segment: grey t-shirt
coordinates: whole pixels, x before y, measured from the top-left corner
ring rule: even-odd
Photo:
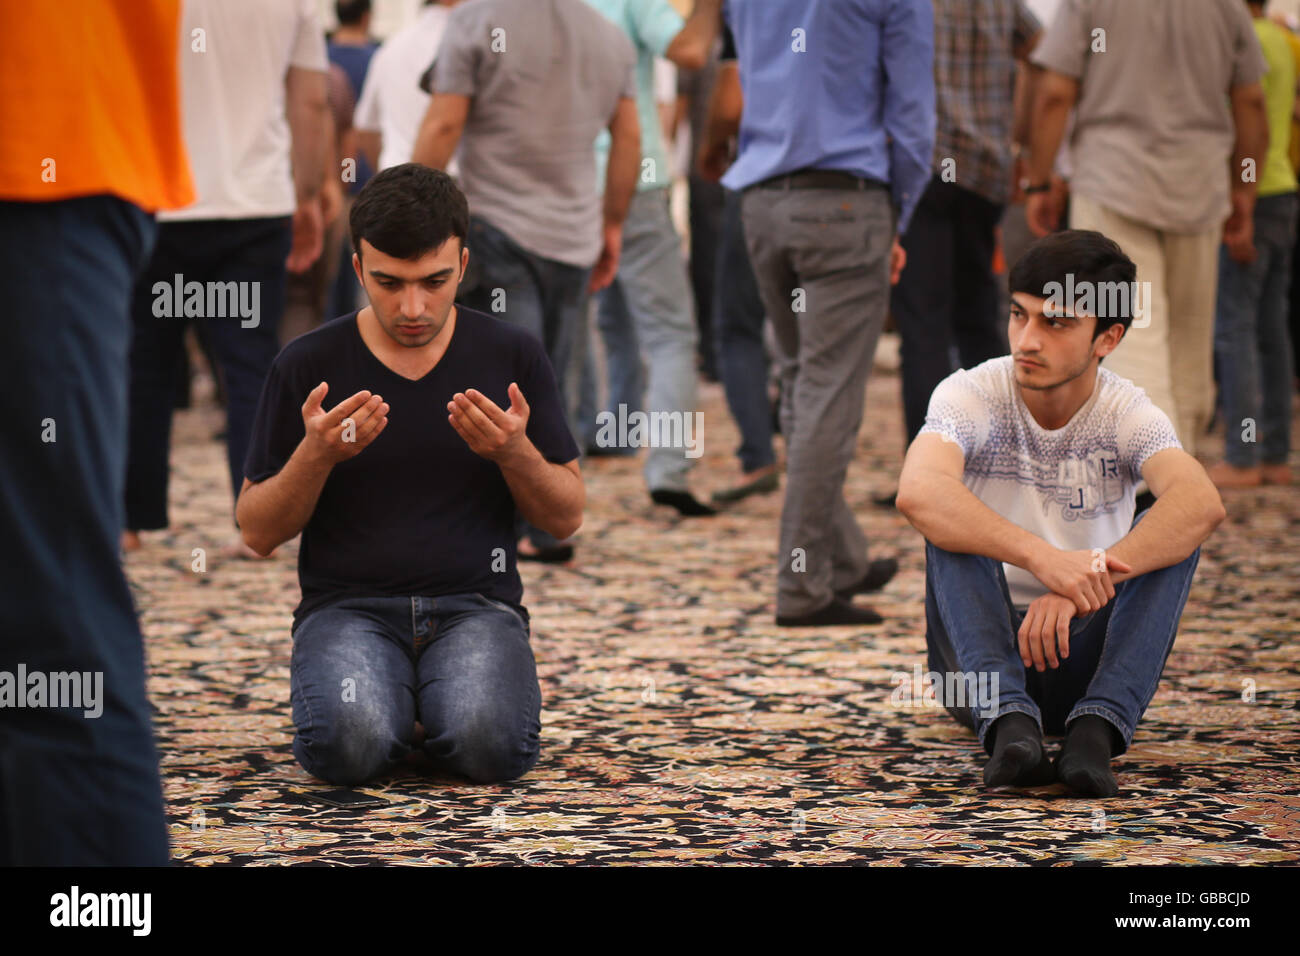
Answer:
[[[1230,88],[1258,81],[1267,69],[1246,5],[1237,0],[1064,0],[1030,59],[1035,63],[1081,81],[1072,141],[1073,190],[1128,217],[1171,232],[1198,232],[1220,225],[1229,213],[1230,166],[1235,134],[1229,98]]]
[[[599,131],[608,127],[620,97],[636,98],[634,50],[625,33],[581,0],[475,0],[453,7],[434,66],[433,91],[472,97],[459,152],[462,185],[472,214],[481,217],[533,254],[583,268],[593,266],[601,250],[602,197],[597,193],[594,142]]]

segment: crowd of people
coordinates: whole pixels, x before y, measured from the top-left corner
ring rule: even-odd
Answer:
[[[224,403],[232,522],[226,554],[256,561],[301,533],[291,686],[295,757],[317,778],[348,786],[387,772],[417,747],[438,767],[484,783],[518,778],[541,758],[540,694],[518,561],[573,561],[587,493],[579,463],[586,456],[642,454],[647,500],[694,522],[785,485],[772,565],[777,627],[873,626],[883,617],[856,597],[887,586],[899,562],[876,554],[844,494],[878,342],[889,323],[899,332],[905,456],[897,486],[876,504],[899,509],[926,539],[926,644],[934,672],[999,677],[994,707],[944,701],[988,751],[988,786],[1062,784],[1085,796],[1117,793],[1109,762],[1128,747],[1173,645],[1202,543],[1225,516],[1218,489],[1288,483],[1294,374],[1300,37],[1247,0],[697,0],[685,16],[668,0],[432,0],[380,44],[371,37],[369,0],[339,0],[328,37],[314,0],[134,0],[83,12],[101,43],[88,55],[54,28],[52,8],[32,5],[0,34],[0,179],[4,291],[22,325],[6,351],[5,538],[29,558],[5,583],[3,665],[105,671],[111,691],[103,719],[0,708],[0,861],[164,863],[168,853],[139,631],[118,556],[168,524],[171,417],[191,387],[190,326]],[[740,438],[735,475],[702,501],[691,441],[701,379],[720,381]],[[100,805],[88,817],[77,782],[91,764],[104,779]],[[672,190],[686,180],[689,235],[674,225]],[[1222,456],[1208,448],[1216,419],[1224,431]],[[1052,762],[1043,734],[1065,737]],[[90,55],[100,71],[64,69]]]

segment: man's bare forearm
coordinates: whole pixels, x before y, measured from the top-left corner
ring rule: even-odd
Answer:
[[[566,466],[548,462],[530,441],[520,454],[498,464],[520,512],[530,523],[562,540],[569,537],[580,528],[585,504],[585,488],[581,479]]]
[[[982,555],[1029,570],[1041,549],[1052,547],[1047,542],[998,514],[986,505],[959,480],[948,475],[932,473],[912,478],[906,492],[900,487],[897,505],[913,526],[935,546],[951,552]]]
[[[629,123],[616,125],[611,131],[611,143],[607,166],[603,210],[604,224],[609,225],[620,225],[624,223],[635,189],[641,159],[640,132],[639,127],[635,122],[635,104],[631,106],[633,120]]]
[[[1073,86],[1074,94],[1070,90],[1070,80],[1048,72],[1041,72],[1034,77],[1032,84],[1032,122],[1029,135],[1030,153],[1027,165],[1027,175],[1032,183],[1041,184],[1049,180],[1077,94],[1077,84]]]
[[[239,496],[236,509],[236,519],[240,527],[244,542],[256,552],[265,555],[300,532],[311,518],[326,480],[332,469],[332,464],[326,460],[312,456],[305,448],[305,438],[284,466],[276,475],[245,488]]]
[[[1198,483],[1179,483],[1170,487],[1156,501],[1144,518],[1133,527],[1126,536],[1106,551],[1132,568],[1131,572],[1110,572],[1111,582],[1115,583],[1175,564],[1187,558],[1219,524],[1223,517],[1222,505],[1217,494]]]
[[[706,65],[720,25],[722,0],[696,0],[693,12],[665,50],[664,57],[680,67],[687,69],[700,69]]]
[[[286,115],[291,134],[291,162],[296,195],[300,203],[318,196],[325,174],[326,158],[326,139],[330,135],[328,121],[330,116],[327,95],[326,73],[291,66],[286,81]]]
[[[1264,159],[1268,151],[1269,141],[1266,106],[1262,89],[1258,91],[1253,87],[1237,92],[1233,98],[1233,113],[1235,133],[1231,182],[1234,191],[1252,196],[1256,195],[1259,177],[1263,171]]]

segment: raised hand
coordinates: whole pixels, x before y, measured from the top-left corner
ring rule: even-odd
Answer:
[[[370,444],[386,426],[389,407],[380,396],[363,390],[342,401],[329,412],[325,412],[321,403],[328,391],[328,384],[322,381],[307,397],[302,409],[306,441],[313,455],[332,464],[354,457]]]
[[[530,409],[519,387],[513,381],[507,390],[511,401],[509,410],[502,410],[486,396],[474,389],[456,393],[448,404],[449,422],[471,449],[482,457],[501,463],[525,452],[530,445],[525,432]]]

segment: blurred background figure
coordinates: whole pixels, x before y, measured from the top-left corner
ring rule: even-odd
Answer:
[[[608,285],[618,269],[624,223],[636,182],[640,157],[633,50],[621,31],[582,0],[474,0],[453,9],[431,72],[433,95],[416,140],[411,160],[444,169],[460,146],[462,184],[471,212],[468,267],[457,299],[467,306],[527,328],[543,343],[567,402],[572,426],[575,409],[572,361],[590,293]],[[564,561],[572,557],[573,547],[521,522],[520,560]],[[600,130],[609,129],[611,140],[603,197],[598,191],[594,143]]]
[[[729,0],[727,17],[736,47],[744,102],[738,157],[721,182],[740,192],[744,232],[766,311],[774,326],[781,377],[781,429],[787,453],[787,487],[777,553],[777,624],[785,627],[880,623],[875,609],[851,604],[854,594],[880,589],[898,571],[895,559],[868,560],[866,539],[843,495],[844,483],[863,417],[866,386],[888,307],[890,287],[905,264],[900,242],[930,177],[935,128],[934,25],[930,4],[864,0],[830,6],[810,0]]]
[[[188,318],[197,318],[207,331],[227,399],[227,452],[232,504],[242,484],[242,471],[252,420],[265,377],[279,348],[278,332],[285,301],[286,269],[299,273],[313,264],[322,251],[322,194],[329,138],[325,43],[313,0],[186,0],[179,33],[185,138],[193,164],[199,201],[183,210],[162,214],[157,246],[133,296],[134,335],[131,352],[130,439],[125,497],[126,521],[121,546],[128,551],[140,547],[139,530],[167,528],[170,442],[173,397],[180,386],[184,332]],[[233,533],[226,555],[252,558],[257,556]],[[203,290],[195,307],[186,288],[198,282]],[[231,308],[232,295],[238,297],[242,309]]]
[[[773,445],[774,410],[769,391],[770,362],[765,337],[765,312],[745,242],[739,192],[721,186],[718,182],[734,160],[737,136],[743,112],[743,93],[738,71],[733,37],[726,28],[706,117],[701,125],[696,161],[700,176],[706,183],[717,183],[722,195],[722,214],[718,232],[713,292],[714,342],[717,370],[723,384],[728,408],[741,434],[741,443],[737,451],[741,470],[740,480],[712,494],[714,505],[728,505],[755,494],[772,493],[779,488],[779,469]],[[692,236],[693,247],[704,239]]]
[[[344,202],[338,216],[328,225],[322,259],[330,263],[329,301],[320,319],[326,320],[348,313],[357,307],[360,288],[351,265],[351,245],[347,235],[346,224],[353,200],[376,170],[367,157],[356,149],[354,109],[361,94],[378,45],[370,35],[371,0],[340,0],[334,5],[338,26],[328,39],[327,52],[331,64],[341,69],[346,76],[348,89],[347,108],[335,113],[339,146],[338,156],[355,160],[351,178],[345,182]],[[331,92],[331,107],[341,100]],[[338,163],[330,180],[337,180]]]
[[[374,169],[379,170],[410,161],[418,131],[428,107],[430,94],[420,87],[420,79],[429,69],[440,46],[451,9],[460,0],[426,0],[413,20],[384,41],[375,55],[354,114],[354,125],[359,152]],[[448,171],[456,175],[454,158],[449,164]]]
[[[672,169],[664,143],[654,86],[655,58],[660,56],[682,68],[703,68],[719,28],[721,0],[699,0],[687,21],[665,0],[586,0],[627,35],[636,51],[637,107],[641,138],[640,174],[624,228],[620,267],[611,285],[597,295],[597,325],[604,341],[609,377],[609,410],[617,417],[619,407],[648,412],[694,414],[697,396],[698,333],[692,313],[690,286],[670,208]],[[689,491],[686,478],[693,462],[679,447],[648,447],[643,471],[652,502],[673,507],[683,516],[709,516],[715,509],[698,501]],[[610,142],[606,135],[597,140],[598,183],[602,183]],[[581,420],[583,447],[595,449],[596,420]],[[594,406],[591,362],[584,360],[585,409]]]
[[[75,30],[64,4],[6,3],[0,40],[0,262],[6,334],[0,358],[5,414],[0,420],[0,537],[14,560],[0,579],[0,672],[73,673],[81,680],[84,706],[0,707],[0,866],[167,866],[169,853],[157,754],[146,691],[142,636],[118,557],[126,460],[130,301],[134,279],[148,259],[157,231],[151,212],[187,205],[195,198],[181,132],[178,66],[179,10],[173,0],[105,0],[77,5]]]
[[[1048,181],[1070,110],[1074,109],[1069,221],[1071,228],[1097,230],[1117,242],[1136,263],[1139,292],[1149,287],[1151,295],[1117,349],[1106,357],[1105,367],[1140,386],[1173,421],[1183,448],[1194,455],[1211,420],[1214,405],[1213,334],[1218,252],[1221,239],[1238,258],[1250,247],[1257,176],[1242,174],[1266,154],[1268,136],[1264,94],[1259,81],[1267,68],[1246,7],[1240,0],[1152,0],[1139,4],[1115,0],[1062,3],[1031,59],[1043,69],[1035,102],[1027,176],[1027,217],[1035,235],[1043,235],[1060,225],[1062,209]]]
[[[902,244],[909,262],[891,296],[891,310],[900,335],[901,381],[907,446],[922,429],[933,388],[957,368],[969,368],[1008,352],[1007,315],[1001,311],[997,277],[993,273],[998,227],[1016,175],[1013,148],[1013,91],[1017,61],[1025,61],[1039,38],[1039,23],[1022,0],[934,0],[935,46],[936,140],[931,176]]]
[[[1209,468],[1210,478],[1221,488],[1291,483],[1289,462],[1294,363],[1288,327],[1288,295],[1297,223],[1297,180],[1289,158],[1291,123],[1296,100],[1296,62],[1284,28],[1264,18],[1264,3],[1247,3],[1268,68],[1262,80],[1267,107],[1269,140],[1268,153],[1259,163],[1258,196],[1253,211],[1253,242],[1239,253],[1226,245],[1220,246],[1215,339],[1216,356],[1225,429],[1225,460]]]

